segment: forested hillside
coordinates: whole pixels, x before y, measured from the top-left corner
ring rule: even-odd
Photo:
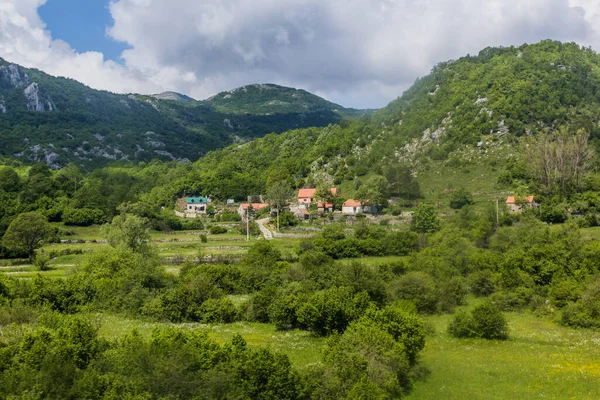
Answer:
[[[216,101],[196,101],[188,97],[171,93],[153,96],[121,95],[91,89],[73,80],[53,77],[40,71],[28,69],[0,60],[0,133],[0,155],[26,162],[44,162],[54,168],[60,168],[71,162],[87,167],[98,166],[117,161],[136,162],[157,159],[168,161],[196,160],[209,151],[236,142],[241,142],[273,132],[277,133],[301,127],[322,126],[337,122],[350,111],[303,91],[270,85],[268,91],[261,91],[260,104],[256,103],[255,96],[234,96],[235,101],[224,106]],[[255,92],[251,87],[237,89],[239,93]],[[302,94],[294,98],[296,92]]]
[[[387,175],[392,186],[407,182],[406,169],[415,177],[436,170],[451,170],[479,166],[492,175],[505,174],[503,184],[509,188],[522,184],[512,179],[527,179],[523,158],[523,144],[541,134],[552,134],[561,131],[570,136],[581,130],[595,144],[599,135],[600,87],[600,56],[591,50],[574,44],[545,41],[537,44],[515,47],[483,49],[480,54],[442,63],[434,67],[430,75],[420,79],[400,97],[372,115],[326,127],[295,130],[278,136],[271,135],[244,145],[237,145],[209,154],[195,164],[189,176],[176,183],[176,189],[210,193],[216,196],[244,198],[245,193],[262,193],[269,182],[284,179],[296,186],[322,183],[336,184],[363,179],[373,174]],[[413,196],[396,188],[397,195]]]

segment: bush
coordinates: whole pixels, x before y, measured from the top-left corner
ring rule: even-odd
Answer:
[[[527,306],[530,302],[532,298],[533,294],[531,288],[522,287],[518,287],[513,290],[506,292],[497,292],[493,294],[490,298],[492,302],[498,306],[502,311],[516,311],[521,309]]]
[[[217,299],[213,298],[205,301],[200,307],[200,313],[202,321],[206,323],[229,323],[234,322],[237,318],[238,313],[232,301],[228,298],[223,298]]]
[[[454,209],[460,209],[466,206],[474,204],[473,198],[471,194],[463,188],[460,188],[454,192],[451,199],[450,203],[450,207]]]
[[[390,287],[392,298],[396,300],[407,300],[414,303],[418,312],[426,314],[433,314],[438,312],[438,293],[433,278],[428,274],[421,272],[411,272],[398,278]]]
[[[98,209],[82,208],[83,209],[66,208],[63,212],[62,216],[62,220],[66,225],[71,226],[89,226],[95,224],[101,224],[104,220],[105,216],[103,211]]]
[[[464,312],[458,312],[448,327],[448,333],[453,336],[459,338],[470,337],[474,337],[492,340],[506,340],[508,337],[508,326],[505,317],[497,306],[490,302],[486,302],[478,306],[472,311],[470,315]]]
[[[458,338],[469,338],[478,337],[475,329],[475,323],[473,317],[464,311],[458,311],[455,316],[449,325],[447,329],[448,333],[452,336]]]
[[[238,213],[232,213],[224,212],[223,214],[216,216],[219,218],[216,220],[223,222],[239,222],[243,219],[242,218]]]
[[[575,303],[568,304],[563,311],[561,322],[564,325],[583,328],[595,328],[600,327],[600,279],[598,279],[588,286],[583,292],[580,299]]]
[[[549,205],[543,204],[538,210],[538,215],[540,220],[549,223],[562,223],[566,221],[568,217],[567,213],[564,207],[557,205]]]
[[[215,226],[211,226],[209,230],[210,234],[216,235],[217,234],[223,234],[227,233],[227,229],[225,227],[219,226],[213,225]]]
[[[369,297],[364,291],[354,296],[352,288],[346,287],[336,287],[318,292],[311,296],[309,300],[297,310],[298,321],[307,327],[316,334],[321,336],[325,336],[335,333],[343,333],[348,324],[362,315],[369,305]]]
[[[469,276],[470,288],[473,295],[480,297],[484,297],[488,296],[492,294],[496,291],[496,280],[493,273],[489,270],[481,270],[473,273]]]
[[[279,223],[281,227],[292,227],[297,225],[300,221],[295,215],[295,214],[289,211],[284,211],[286,212],[281,213],[279,217]]]

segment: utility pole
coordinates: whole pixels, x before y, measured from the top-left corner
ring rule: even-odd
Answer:
[[[252,203],[248,203],[247,210],[247,241],[249,241],[249,212],[250,204]]]
[[[498,195],[496,192],[496,211],[497,227],[499,224],[499,204]]]

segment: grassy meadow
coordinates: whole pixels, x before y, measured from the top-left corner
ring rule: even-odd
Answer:
[[[600,398],[600,331],[576,330],[560,326],[548,317],[539,317],[527,312],[506,314],[509,325],[510,339],[504,342],[475,339],[454,339],[445,331],[453,316],[447,314],[424,317],[431,330],[422,357],[423,377],[417,381],[407,398],[412,399],[593,399]],[[98,322],[100,337],[115,339],[134,329],[145,335],[150,335],[152,329],[162,326],[174,326],[188,330],[206,330],[219,344],[231,340],[234,334],[241,334],[251,346],[261,346],[286,354],[297,368],[321,361],[321,350],[327,340],[299,330],[279,331],[271,324],[240,322],[231,324],[169,323],[155,322],[111,314],[90,314],[89,318]],[[256,240],[254,236],[249,243],[244,235],[229,233],[222,235],[208,235],[208,243],[202,243],[198,232],[181,232],[174,234],[152,232],[152,241],[162,259],[181,258],[214,255],[243,255]],[[40,273],[46,276],[60,278],[70,273],[83,259],[87,253],[109,245],[104,242],[100,227],[71,228],[70,243],[51,244],[44,247],[45,253],[81,250],[83,254],[62,255],[52,260],[48,270],[41,272],[33,265],[0,265],[0,273],[27,279]],[[300,239],[273,239],[273,245],[284,254],[295,255]],[[402,260],[402,257],[364,257],[358,260],[370,266]],[[600,228],[582,229],[583,236],[588,240],[600,236]],[[180,267],[175,263],[165,263],[166,270],[176,275]],[[476,305],[479,301],[471,298],[468,307]],[[345,259],[341,263],[357,260]]]
[[[600,399],[600,331],[576,330],[563,327],[545,318],[540,318],[528,313],[506,313],[510,337],[508,341],[491,341],[480,339],[455,339],[445,332],[452,315],[428,316],[427,321],[435,329],[435,334],[428,336],[421,363],[430,371],[426,378],[416,383],[407,399],[540,399]]]

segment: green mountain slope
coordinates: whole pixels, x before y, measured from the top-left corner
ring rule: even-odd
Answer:
[[[372,174],[390,174],[392,167],[407,167],[431,193],[423,193],[432,198],[450,184],[461,185],[467,178],[452,175],[458,171],[477,170],[477,179],[471,179],[471,190],[490,190],[500,172],[513,166],[520,153],[519,143],[523,137],[553,130],[563,126],[570,130],[587,129],[593,142],[599,137],[600,105],[600,56],[589,49],[573,44],[544,41],[538,44],[503,48],[487,48],[476,56],[469,56],[437,65],[428,76],[420,79],[399,98],[371,116],[329,127],[295,130],[278,136],[272,135],[241,146],[233,146],[211,154],[196,163],[190,176],[177,183],[173,190],[192,190],[217,196],[243,198],[247,193],[263,193],[270,182],[286,178],[296,186],[326,182],[353,189],[359,185],[351,181],[365,180]]]
[[[279,92],[296,90],[279,87],[270,93],[274,96],[270,101],[267,94],[262,98],[267,104],[258,113],[254,104],[245,105],[242,98],[227,107],[218,107],[210,101],[198,101],[174,92],[167,92],[152,96],[132,95],[121,95],[91,89],[73,80],[53,77],[37,70],[23,68],[0,60],[0,155],[26,162],[45,162],[53,167],[58,168],[72,162],[90,167],[117,161],[176,160],[195,160],[209,151],[236,142],[243,142],[273,132],[277,133],[296,128],[327,125],[341,120],[344,108],[303,106],[305,99],[299,99],[293,108],[283,109],[278,104]],[[304,92],[311,103],[332,104]],[[267,105],[273,101],[272,109]]]
[[[347,116],[352,115],[362,114],[362,111],[345,108],[301,89],[297,89],[271,84],[257,84],[245,86],[228,91],[220,93],[206,100],[205,103],[211,106],[216,110],[225,113],[237,114],[244,113],[250,114],[297,113],[303,113],[319,111],[329,111]]]

